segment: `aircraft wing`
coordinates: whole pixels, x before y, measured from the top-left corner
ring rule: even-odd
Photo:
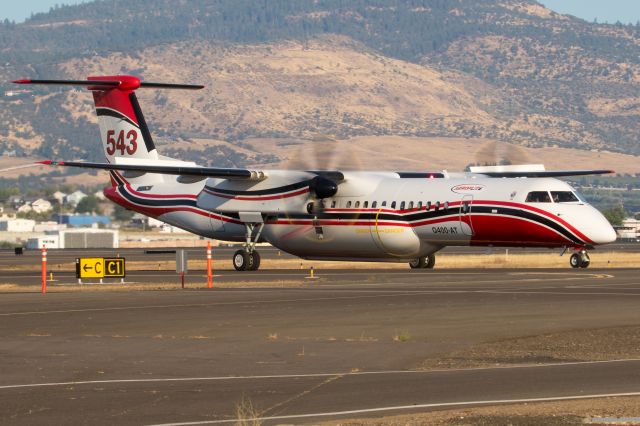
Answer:
[[[596,175],[615,173],[613,170],[561,170],[547,171],[543,164],[520,164],[518,165],[477,166],[472,166],[469,168],[471,173],[478,174],[483,176],[500,178],[501,177],[509,178],[526,177],[534,178],[557,177]]]
[[[190,166],[166,165],[130,164],[117,164],[88,162],[58,161],[47,160],[38,162],[36,164],[85,168],[105,170],[117,170],[126,172],[141,173],[150,173],[176,175],[193,177],[210,178],[234,179],[241,180],[260,180],[265,178],[265,174],[260,171],[254,171],[246,169],[204,167]]]
[[[587,175],[592,175],[611,174],[616,172],[612,170],[559,170],[555,171],[512,171],[490,172],[484,172],[478,173],[486,176],[499,178],[502,177],[510,178],[523,177],[535,178],[554,177],[582,176]]]

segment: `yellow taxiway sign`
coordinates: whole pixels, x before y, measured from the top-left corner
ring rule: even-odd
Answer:
[[[95,257],[93,258],[76,258],[76,274],[77,278],[125,278],[125,258],[101,258]]]

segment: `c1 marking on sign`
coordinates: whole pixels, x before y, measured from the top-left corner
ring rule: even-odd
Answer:
[[[125,258],[104,258],[104,277],[112,277],[125,278]]]
[[[77,278],[125,278],[125,258],[76,258],[76,274]]]
[[[104,278],[104,258],[79,258],[77,262],[77,268],[76,270],[78,278]]]

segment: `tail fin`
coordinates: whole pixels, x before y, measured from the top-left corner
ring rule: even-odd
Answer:
[[[115,87],[104,86],[91,87],[99,123],[104,152],[107,162],[116,163],[118,158],[131,158],[149,160],[158,160],[158,154],[135,94],[135,90],[141,82],[137,78],[128,76],[111,76],[109,77],[89,77],[90,81],[118,81],[122,83]]]
[[[125,163],[135,159],[136,164],[142,164],[158,160],[159,156],[138,102],[134,91],[139,88],[200,89],[205,86],[195,85],[173,84],[141,82],[139,78],[132,76],[96,76],[83,80],[18,80],[13,83],[22,84],[42,84],[75,85],[86,86],[88,90],[92,91],[100,128],[101,137],[105,156],[109,163]]]

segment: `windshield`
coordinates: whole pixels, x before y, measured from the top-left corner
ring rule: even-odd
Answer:
[[[554,202],[559,203],[567,203],[578,202],[580,201],[573,192],[569,191],[551,191],[551,195]]]
[[[528,194],[525,201],[527,202],[531,202],[550,203],[551,199],[548,192],[546,191],[533,191],[529,193]]]
[[[574,193],[581,203],[587,204],[588,202],[585,197],[584,195],[577,191],[574,191]]]

